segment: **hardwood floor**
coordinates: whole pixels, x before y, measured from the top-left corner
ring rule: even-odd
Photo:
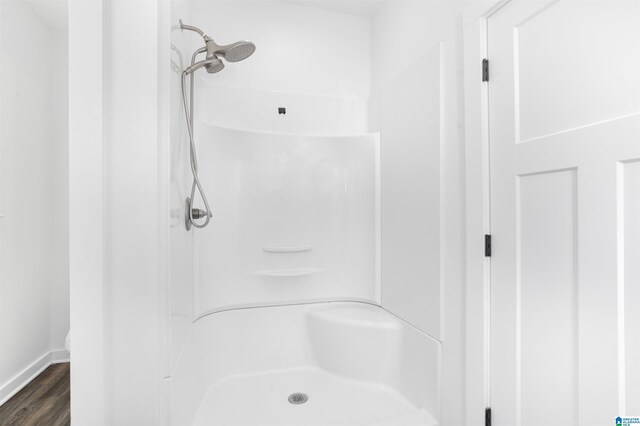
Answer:
[[[53,364],[46,369],[30,383],[0,407],[0,425],[5,426],[70,426],[70,372],[69,363]]]

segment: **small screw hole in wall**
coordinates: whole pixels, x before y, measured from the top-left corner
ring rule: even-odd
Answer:
[[[278,113],[279,115],[283,115],[286,114],[286,108],[284,107],[278,107]]]

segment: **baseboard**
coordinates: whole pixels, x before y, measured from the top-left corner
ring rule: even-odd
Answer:
[[[70,356],[69,352],[65,349],[56,349],[58,350],[53,350],[50,352],[51,356],[51,363],[53,364],[69,362],[70,360]]]
[[[0,386],[0,407],[8,400],[34,379],[48,367],[52,364],[59,363],[68,362],[69,358],[69,354],[66,350],[62,349],[48,352],[40,358],[35,361],[7,382],[1,385]]]

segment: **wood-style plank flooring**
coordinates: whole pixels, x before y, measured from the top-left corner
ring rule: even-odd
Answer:
[[[69,363],[53,364],[46,369],[36,378],[0,407],[0,426],[70,426],[70,372]]]

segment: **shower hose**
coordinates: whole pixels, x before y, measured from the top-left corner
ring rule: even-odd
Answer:
[[[192,183],[190,197],[190,202],[187,209],[187,213],[189,220],[194,227],[199,228],[203,228],[207,226],[212,216],[210,207],[198,176],[198,166],[196,150],[193,132],[193,104],[194,88],[193,73],[190,74],[190,91],[189,102],[187,101],[186,90],[186,80],[188,73],[186,70],[182,72],[181,81],[182,79],[182,96],[188,135],[190,146],[190,165],[193,178]],[[194,199],[196,188],[203,202],[205,209],[203,215],[199,209],[193,209]],[[199,224],[194,220],[204,217],[204,222]]]

